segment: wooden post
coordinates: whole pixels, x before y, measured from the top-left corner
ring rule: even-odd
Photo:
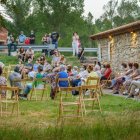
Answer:
[[[99,42],[98,49],[98,53],[97,51],[98,56],[98,60],[101,61],[101,46]]]
[[[110,42],[108,42],[108,60],[110,63]]]

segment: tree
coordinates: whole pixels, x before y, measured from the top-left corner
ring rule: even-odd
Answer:
[[[30,12],[29,12],[30,10],[31,0],[25,1],[27,0],[7,0],[7,2],[3,4],[4,9],[5,7],[6,13],[12,20],[13,28],[16,30],[14,31],[18,33],[22,30],[27,30],[25,29],[24,29],[26,22],[26,18],[29,16]]]
[[[139,18],[140,12],[140,8],[138,4],[138,1],[136,0],[122,0],[120,4],[117,9],[117,17],[114,18],[116,26],[120,25],[119,24],[116,19],[121,19],[121,23],[124,24],[126,24],[134,21],[137,20],[138,16]]]
[[[107,4],[103,6],[104,14],[103,13],[102,17],[104,21],[106,19],[111,21],[112,25],[113,28],[113,19],[116,13],[116,9],[118,4],[118,0],[117,1],[113,0],[110,0]]]

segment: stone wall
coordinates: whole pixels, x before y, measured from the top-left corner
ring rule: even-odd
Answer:
[[[123,62],[127,62],[125,63],[132,62],[138,62],[140,65],[140,31],[138,31],[134,33],[129,33],[123,34],[116,36],[100,40],[99,39],[99,43],[101,48],[101,58],[102,62],[110,62],[114,70],[115,70],[119,71],[120,65]]]

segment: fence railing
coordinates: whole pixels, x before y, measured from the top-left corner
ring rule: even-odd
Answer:
[[[17,48],[24,47],[22,48],[27,49],[31,47],[34,51],[42,51],[42,49],[47,49],[52,50],[56,47],[52,44],[50,45],[27,45],[17,46]],[[61,52],[71,52],[74,50],[72,48],[60,47],[58,47],[58,50]],[[87,52],[97,52],[98,54],[98,48],[84,48],[84,51]],[[6,46],[3,45],[1,46],[0,47],[1,52],[2,50],[5,51],[3,50],[7,51],[8,49],[9,48],[5,45]]]

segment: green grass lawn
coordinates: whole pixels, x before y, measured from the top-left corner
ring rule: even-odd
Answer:
[[[99,112],[97,106],[95,106],[96,111],[89,112],[84,118],[84,122],[80,119],[71,118],[64,121],[64,124],[57,126],[58,109],[59,105],[59,99],[53,100],[50,99],[42,101],[27,101],[23,100],[19,102],[20,108],[20,112],[19,117],[14,116],[0,117],[0,140],[47,140],[88,140],[139,140],[140,136],[140,102],[131,99],[127,100],[125,98],[109,95],[104,95],[100,98],[102,113]],[[14,56],[12,58],[5,56],[0,56],[0,61],[4,62],[7,64],[15,64],[17,60]],[[76,59],[72,57],[68,57],[67,59],[70,64],[76,65],[76,64],[80,65]]]

